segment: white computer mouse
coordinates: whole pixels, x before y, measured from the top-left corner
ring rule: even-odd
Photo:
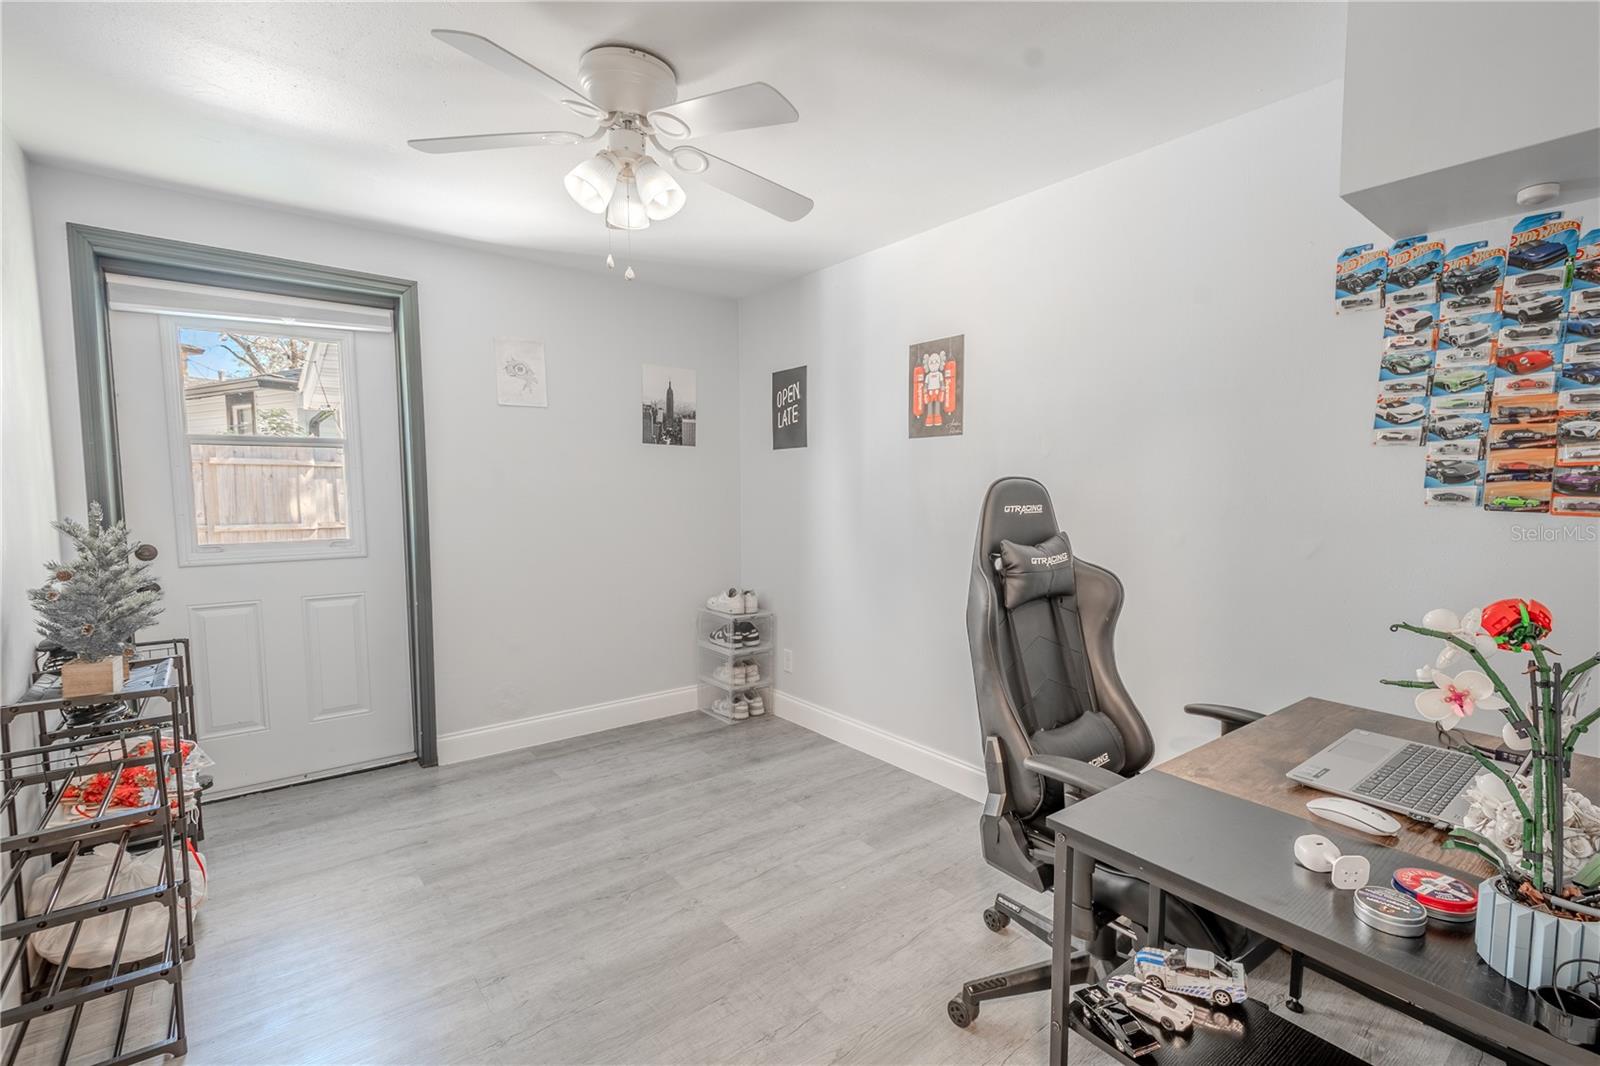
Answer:
[[[1378,836],[1390,836],[1399,832],[1401,824],[1389,814],[1372,806],[1348,798],[1328,796],[1308,801],[1306,807],[1310,812],[1328,821],[1360,832]]]

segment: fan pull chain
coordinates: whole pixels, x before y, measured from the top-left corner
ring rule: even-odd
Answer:
[[[632,230],[630,229],[627,236],[627,254],[628,264],[625,270],[624,275],[626,281],[632,281],[635,277],[635,273],[631,263],[631,236]],[[629,182],[625,194],[628,198],[628,202],[631,207],[631,193],[636,183],[634,182]]]

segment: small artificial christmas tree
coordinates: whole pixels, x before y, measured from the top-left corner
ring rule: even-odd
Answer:
[[[90,504],[87,526],[65,517],[53,526],[72,540],[77,557],[69,566],[55,561],[45,564],[51,576],[43,586],[27,591],[38,615],[38,634],[76,656],[83,664],[120,656],[139,630],[151,624],[160,613],[160,593],[147,578],[148,564],[132,559],[136,547],[122,521],[106,527],[99,504]],[[121,667],[118,663],[112,688],[120,687]]]

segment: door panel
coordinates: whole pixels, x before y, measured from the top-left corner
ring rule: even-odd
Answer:
[[[165,613],[148,634],[191,637],[200,741],[214,760],[218,792],[243,791],[414,754],[394,340],[390,332],[318,328],[315,303],[307,300],[297,319],[285,320],[282,302],[271,304],[274,319],[239,322],[193,319],[113,308],[109,320],[126,519],[133,534],[161,550],[151,569],[164,590]],[[229,358],[228,329],[242,336],[285,341],[254,364]]]

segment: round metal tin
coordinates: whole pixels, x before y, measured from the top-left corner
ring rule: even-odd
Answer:
[[[1392,888],[1371,885],[1355,890],[1353,897],[1354,913],[1363,923],[1388,934],[1406,937],[1421,937],[1426,931],[1428,914],[1419,903],[1404,893]]]
[[[1432,870],[1420,868],[1401,868],[1394,873],[1392,883],[1394,888],[1415,899],[1430,916],[1446,921],[1466,923],[1475,920],[1478,894],[1476,888],[1458,878]]]

